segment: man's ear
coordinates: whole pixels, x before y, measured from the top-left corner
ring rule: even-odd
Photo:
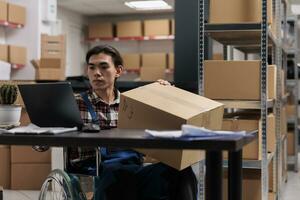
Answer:
[[[116,72],[116,78],[120,77],[123,71],[123,66],[121,65],[119,65],[116,69],[117,74]]]

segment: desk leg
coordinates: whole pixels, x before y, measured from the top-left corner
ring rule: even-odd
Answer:
[[[206,151],[206,179],[205,188],[206,188],[205,192],[206,200],[222,200],[222,180],[223,176],[222,165],[222,151]]]
[[[229,152],[228,175],[228,199],[233,200],[242,200],[242,150],[235,152]]]

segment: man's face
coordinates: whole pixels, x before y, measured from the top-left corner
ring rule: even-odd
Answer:
[[[100,53],[96,55],[92,55],[89,60],[89,62],[87,66],[87,72],[91,85],[94,90],[104,90],[109,88],[114,87],[114,82],[117,77],[119,77],[122,71],[122,66],[115,66],[114,64],[111,56],[103,53]]]

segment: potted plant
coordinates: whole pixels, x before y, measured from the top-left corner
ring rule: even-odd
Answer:
[[[14,105],[18,95],[18,91],[17,86],[10,84],[5,84],[0,87],[0,125],[18,125],[20,120],[21,112],[22,108],[21,105]]]

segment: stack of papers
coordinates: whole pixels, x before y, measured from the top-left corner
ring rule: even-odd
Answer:
[[[67,132],[76,131],[77,129],[77,127],[70,128],[58,127],[39,127],[33,124],[29,124],[28,126],[22,126],[14,128],[7,130],[1,129],[0,132],[6,134],[48,134],[53,135]]]
[[[226,136],[238,135],[243,136],[247,135],[246,134],[246,131],[240,131],[236,132],[230,131],[215,131],[207,129],[202,127],[198,127],[190,125],[182,125],[182,129],[181,130],[167,131],[162,131],[150,130],[146,129],[145,132],[150,135],[154,137],[165,138],[187,138],[206,137]]]

